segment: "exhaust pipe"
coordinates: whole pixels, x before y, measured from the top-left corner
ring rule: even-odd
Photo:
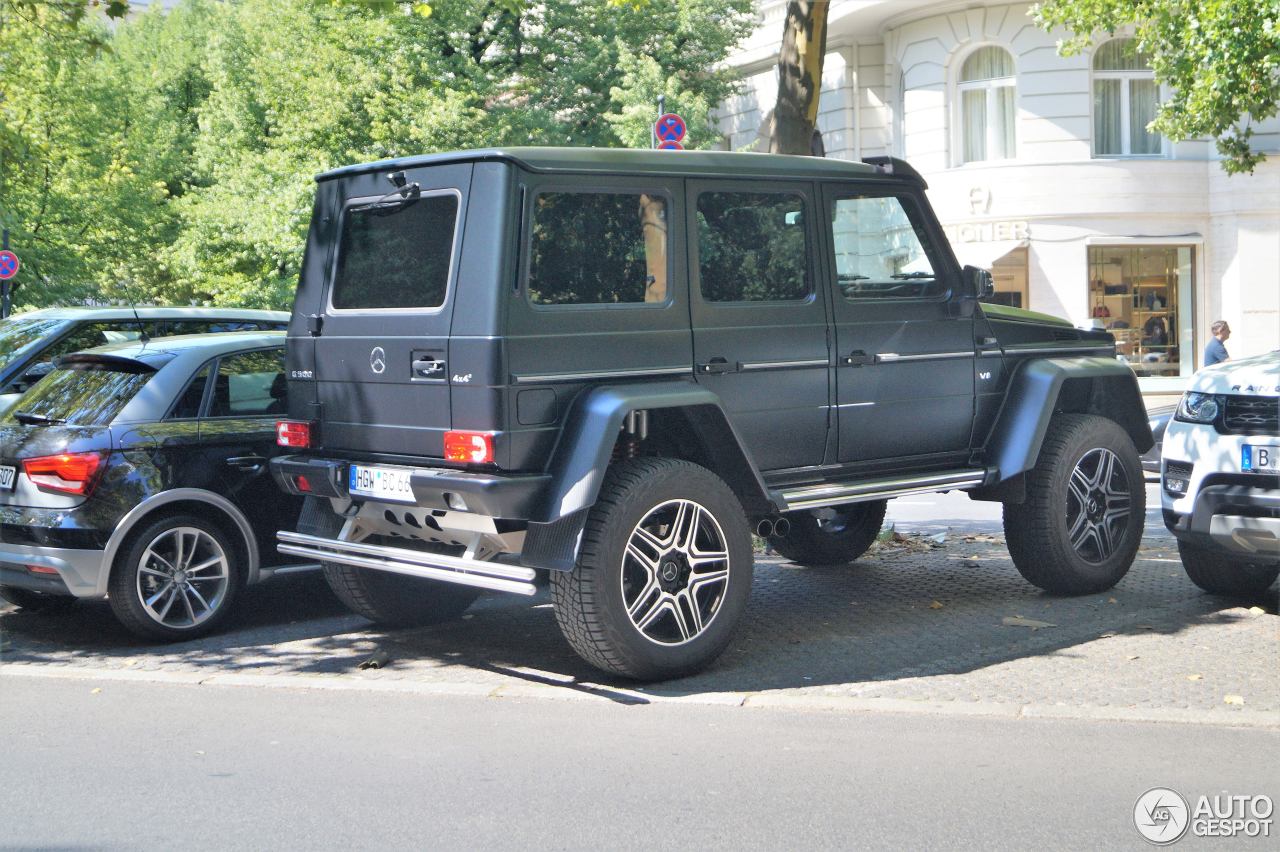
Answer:
[[[755,531],[756,535],[763,538],[778,537],[784,537],[789,533],[791,524],[787,518],[783,517],[765,518],[759,521]]]

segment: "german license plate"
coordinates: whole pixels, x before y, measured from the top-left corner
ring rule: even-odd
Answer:
[[[1280,446],[1270,446],[1250,445],[1246,444],[1242,447],[1241,470],[1247,472],[1280,472]]]
[[[13,489],[16,477],[16,466],[0,466],[0,489]]]
[[[411,470],[351,465],[349,471],[349,493],[354,496],[360,496],[389,501],[414,503],[414,497],[410,484]]]

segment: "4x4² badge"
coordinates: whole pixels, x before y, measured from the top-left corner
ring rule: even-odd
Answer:
[[[381,347],[376,347],[371,350],[369,361],[372,372],[379,375],[386,371],[385,350]]]

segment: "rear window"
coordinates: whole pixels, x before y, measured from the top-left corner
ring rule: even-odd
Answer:
[[[66,320],[25,318],[20,317],[0,320],[0,368],[4,367],[28,346],[58,331],[66,322]]]
[[[446,295],[458,208],[458,196],[450,193],[348,208],[344,218],[331,299],[332,308],[340,310],[384,309],[430,309],[442,306]]]
[[[38,382],[4,416],[4,421],[22,422],[22,415],[49,421],[88,426],[108,425],[152,377],[155,373],[139,365],[135,370],[126,365],[91,363],[77,363],[56,369]]]

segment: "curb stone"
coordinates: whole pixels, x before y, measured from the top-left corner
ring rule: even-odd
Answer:
[[[0,664],[0,678],[21,677],[108,682],[140,682],[183,685],[395,693],[431,696],[608,702],[636,705],[661,704],[744,707],[748,709],[932,715],[1005,718],[1162,723],[1280,729],[1280,712],[1242,709],[1222,710],[1199,710],[1172,708],[1135,708],[870,698],[849,696],[722,692],[683,694],[667,694],[578,682],[566,682],[562,685],[530,683],[493,685],[470,683],[448,683],[374,679],[355,676],[281,675],[269,674],[205,674],[185,672],[120,670],[33,664]]]

